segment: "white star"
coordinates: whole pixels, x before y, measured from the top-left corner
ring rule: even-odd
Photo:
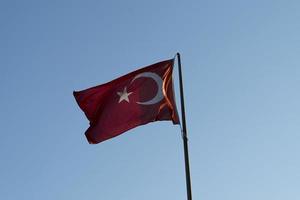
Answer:
[[[128,96],[133,93],[131,92],[128,93],[127,91],[127,87],[125,87],[123,91],[124,92],[117,92],[117,93],[120,97],[119,102],[118,103],[122,102],[124,100],[128,102],[129,104],[129,100]]]

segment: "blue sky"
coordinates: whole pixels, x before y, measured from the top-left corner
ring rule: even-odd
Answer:
[[[0,86],[1,92],[0,135],[0,199],[11,200],[21,199],[40,200],[86,199],[125,200],[141,199],[145,200],[162,199],[182,200],[186,198],[183,151],[179,127],[169,122],[158,122],[136,128],[116,138],[97,145],[89,145],[83,135],[89,123],[74,101],[71,91],[80,90],[106,82],[143,66],[172,57],[178,50],[182,55],[187,121],[189,136],[191,173],[194,199],[217,200],[265,200],[300,199],[300,171],[299,145],[300,135],[300,66],[299,56],[300,48],[300,1],[264,0],[243,1],[239,0],[217,1],[88,1],[0,1]],[[176,68],[174,78],[178,77]]]

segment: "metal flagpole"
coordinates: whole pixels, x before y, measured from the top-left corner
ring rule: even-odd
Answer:
[[[192,199],[191,180],[190,175],[189,158],[188,147],[188,141],[186,125],[185,112],[184,96],[183,87],[183,83],[181,65],[181,60],[180,55],[178,52],[177,55],[179,73],[179,77],[180,93],[181,106],[182,124],[182,134],[184,149],[185,168],[186,178],[187,197],[187,200],[192,200]]]

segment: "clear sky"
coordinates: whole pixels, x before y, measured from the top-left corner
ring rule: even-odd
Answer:
[[[158,122],[136,128],[116,138],[97,145],[88,145],[83,132],[88,128],[88,122],[72,96],[72,90],[80,90],[106,82],[136,69],[161,60],[172,58],[178,50],[182,55],[187,121],[189,138],[193,196],[195,200],[293,200],[300,199],[300,59],[300,0],[259,0],[247,1],[239,0],[217,1],[213,0],[181,1],[160,0],[142,1],[83,1],[73,0],[41,1],[1,0],[0,5],[0,108],[0,159],[0,199],[7,200],[71,200],[95,199],[108,200],[152,200],[161,199],[184,200],[186,195],[182,141],[180,135],[180,128],[169,122]],[[178,77],[176,68],[174,78]]]

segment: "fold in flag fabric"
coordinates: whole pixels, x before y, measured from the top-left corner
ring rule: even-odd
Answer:
[[[104,84],[80,91],[74,91],[73,94],[79,106],[85,114],[90,123],[90,127],[86,130],[85,134],[89,143],[93,145],[117,136],[132,128],[152,122],[156,121],[171,120],[175,124],[179,124],[179,120],[174,97],[172,76],[174,59],[170,60],[167,60],[142,68]]]

